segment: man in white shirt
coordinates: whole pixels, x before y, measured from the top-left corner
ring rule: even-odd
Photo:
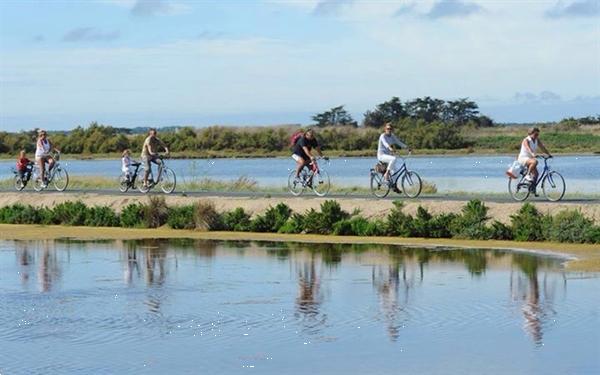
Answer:
[[[384,179],[389,181],[390,175],[394,173],[395,162],[397,158],[394,154],[394,146],[396,145],[402,148],[407,148],[410,153],[411,149],[404,143],[397,138],[392,132],[393,128],[391,123],[389,122],[384,125],[384,132],[380,135],[378,143],[377,158],[380,162],[387,163],[387,168],[384,174]]]

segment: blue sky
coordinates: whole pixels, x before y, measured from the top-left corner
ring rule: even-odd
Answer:
[[[552,0],[544,1],[482,0],[360,1],[356,0],[252,1],[119,0],[59,1],[5,0],[0,3],[0,129],[15,130],[34,128],[68,129],[95,121],[116,126],[180,125],[309,123],[311,114],[342,104],[360,121],[363,112],[395,95],[404,100],[427,95],[447,99],[467,97],[479,102],[482,112],[501,122],[558,120],[565,117],[600,114],[600,0]]]

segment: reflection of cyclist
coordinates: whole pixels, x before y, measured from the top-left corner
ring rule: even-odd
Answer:
[[[404,143],[397,138],[392,132],[393,129],[391,123],[385,123],[384,132],[379,136],[377,155],[378,160],[383,163],[387,163],[387,168],[384,174],[384,180],[389,180],[390,175],[394,173],[394,168],[397,157],[394,154],[394,145],[397,145],[401,148],[407,148],[409,152],[411,149]]]
[[[308,129],[304,134],[298,138],[293,147],[293,153],[292,158],[297,162],[296,169],[296,178],[299,178],[299,175],[303,167],[308,165],[316,159],[313,153],[313,148],[319,156],[323,157],[321,150],[320,145],[316,138],[312,129]]]
[[[540,129],[536,127],[528,129],[528,136],[523,139],[518,159],[519,163],[528,168],[528,173],[525,178],[529,181],[533,182],[537,181],[538,172],[537,169],[538,162],[536,158],[536,153],[538,147],[550,157],[552,156],[539,138]]]
[[[47,137],[47,132],[44,130],[38,130],[38,138],[36,143],[36,147],[35,158],[40,170],[42,181],[42,186],[43,188],[47,187],[47,183],[45,167],[46,161],[48,164],[48,173],[51,171],[55,163],[54,158],[49,154],[53,149],[59,151]]]
[[[141,158],[145,168],[144,172],[143,183],[144,187],[148,187],[148,177],[150,173],[151,163],[160,164],[161,162],[159,157],[158,150],[161,146],[164,149],[166,154],[169,154],[169,150],[167,146],[157,137],[157,132],[155,128],[150,128],[148,137],[144,141],[142,149]]]

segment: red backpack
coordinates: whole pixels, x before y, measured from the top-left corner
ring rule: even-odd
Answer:
[[[294,147],[294,146],[297,142],[303,135],[303,132],[301,131],[297,131],[291,135],[290,140],[290,147]]]

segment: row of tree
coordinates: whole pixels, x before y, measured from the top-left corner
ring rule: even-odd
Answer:
[[[389,100],[376,106],[376,108],[365,112],[362,126],[380,128],[385,122],[397,122],[404,119],[422,120],[427,123],[438,122],[460,126],[471,123],[479,127],[489,127],[495,125],[489,117],[480,115],[478,104],[465,98],[447,101],[426,96],[422,98],[417,98],[403,103],[398,97],[393,97]],[[333,126],[358,126],[358,122],[346,111],[342,105],[312,116],[312,120],[320,127]]]

